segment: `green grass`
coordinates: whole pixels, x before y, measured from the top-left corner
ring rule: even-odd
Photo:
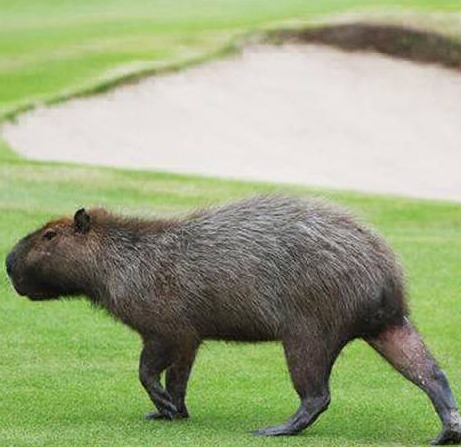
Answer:
[[[0,312],[2,319],[0,342],[0,446],[196,446],[301,446],[422,445],[439,430],[438,422],[424,394],[396,374],[363,343],[356,342],[343,351],[332,378],[333,401],[328,412],[308,431],[296,438],[260,439],[247,434],[250,429],[283,421],[297,407],[279,344],[248,345],[207,343],[200,352],[190,385],[189,402],[192,420],[178,423],[146,422],[141,416],[152,408],[137,379],[138,336],[83,301],[32,303],[14,294],[3,270],[0,274]],[[459,325],[461,278],[461,205],[449,204],[255,183],[234,182],[161,173],[104,169],[72,165],[29,162],[17,156],[0,140],[0,257],[1,261],[17,239],[53,216],[71,212],[81,205],[105,205],[116,211],[152,216],[182,214],[195,207],[259,193],[278,191],[300,195],[316,194],[347,205],[378,228],[388,238],[407,268],[414,320],[451,379],[456,396],[461,400],[461,331]],[[317,15],[369,8],[369,1],[347,0],[214,0],[136,1],[0,0],[0,116],[28,105],[107,84],[122,73],[155,70],[206,58],[224,49],[240,34],[288,21],[306,21]],[[373,2],[373,8],[405,7],[428,10],[461,11],[461,1],[380,1]]]
[[[82,301],[33,303],[14,295],[3,272],[1,278],[2,335],[0,342],[2,401],[0,408],[0,446],[56,446],[225,445],[234,446],[287,445],[344,446],[401,444],[419,445],[438,432],[438,422],[425,396],[395,373],[363,343],[357,342],[347,348],[339,360],[332,379],[333,402],[329,410],[311,430],[297,438],[259,439],[248,434],[249,429],[282,421],[295,409],[297,402],[288,377],[279,344],[246,345],[209,343],[202,347],[190,387],[189,404],[193,419],[187,422],[169,423],[143,421],[141,416],[150,409],[150,403],[137,381],[137,360],[140,343],[136,335]],[[155,216],[181,214],[197,206],[275,190],[300,195],[309,194],[308,189],[216,180],[146,172],[134,172],[66,165],[29,163],[19,159],[0,166],[0,204],[2,211],[0,222],[0,252],[2,257],[17,239],[52,216],[70,212],[82,204],[103,204],[117,211]],[[354,194],[315,192],[350,207],[381,230],[401,256],[407,268],[414,319],[451,379],[456,396],[461,399],[461,331],[459,327],[460,253],[461,206]]]
[[[247,32],[269,27],[289,21],[306,21],[322,15],[367,9],[385,9],[403,7],[428,11],[460,11],[461,1],[387,0],[374,1],[372,5],[367,0],[250,0],[112,0],[83,0],[79,2],[48,0],[0,0],[0,117],[41,102],[64,97],[83,91],[95,90],[133,72],[158,70],[170,65],[181,66],[196,60],[202,60],[227,49],[232,39]]]

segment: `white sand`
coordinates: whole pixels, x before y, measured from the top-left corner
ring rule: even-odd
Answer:
[[[327,47],[290,45],[282,47],[259,47],[247,49],[241,57],[212,63],[182,72],[144,80],[138,84],[122,87],[106,94],[87,99],[75,100],[49,108],[41,108],[21,116],[15,124],[5,124],[2,135],[12,147],[30,159],[55,160],[192,173],[235,178],[264,180],[461,201],[461,73],[433,66],[423,66],[374,54],[345,53]]]

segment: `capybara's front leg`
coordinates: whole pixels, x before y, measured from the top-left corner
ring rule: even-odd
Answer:
[[[172,400],[178,411],[177,418],[188,418],[189,414],[185,403],[185,399],[188,381],[198,347],[197,343],[183,348],[182,352],[166,372],[166,388],[172,399]]]
[[[177,417],[178,413],[178,409],[174,404],[170,395],[162,386],[160,382],[161,373],[167,369],[172,364],[174,357],[174,350],[168,345],[164,345],[158,342],[146,342],[141,353],[139,371],[139,377],[142,384],[149,395],[152,401],[158,410],[158,412],[148,414],[145,418],[152,419],[166,419],[171,420]]]
[[[461,440],[461,421],[457,405],[449,385],[447,378],[425,346],[420,336],[407,319],[403,324],[389,328],[376,337],[366,339],[368,343],[372,346],[401,373],[425,392],[429,396],[442,423],[442,433],[430,443],[434,445],[451,444],[459,444]]]

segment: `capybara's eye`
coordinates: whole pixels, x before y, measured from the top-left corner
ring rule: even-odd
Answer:
[[[54,238],[57,234],[56,232],[52,230],[47,230],[43,235],[43,239],[48,240],[50,240]]]

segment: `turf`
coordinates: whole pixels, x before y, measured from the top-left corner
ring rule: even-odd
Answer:
[[[138,337],[102,312],[94,310],[84,301],[32,303],[14,294],[3,271],[0,275],[0,313],[2,317],[0,344],[0,446],[12,446],[209,446],[301,446],[422,445],[440,429],[426,396],[395,373],[363,342],[356,342],[346,348],[335,368],[332,380],[333,400],[329,410],[313,427],[297,438],[255,439],[248,431],[269,424],[280,423],[293,412],[297,404],[278,343],[249,345],[208,343],[201,349],[191,382],[188,402],[192,417],[189,421],[174,423],[144,421],[141,416],[152,408],[137,379]],[[461,205],[411,200],[256,183],[235,182],[152,172],[114,170],[72,165],[29,162],[19,157],[0,141],[0,260],[16,240],[51,217],[71,212],[81,205],[103,205],[120,212],[152,216],[182,214],[195,207],[273,191],[299,195],[319,195],[348,206],[379,229],[388,238],[406,266],[414,319],[451,380],[456,397],[461,400],[461,331],[459,327],[460,252]],[[114,76],[114,71],[168,66],[195,58],[202,58],[229,45],[229,41],[240,33],[271,26],[286,20],[306,20],[316,15],[370,7],[367,1],[259,0],[222,0],[172,1],[123,0],[105,1],[0,0],[0,114],[37,101],[77,91]],[[388,1],[373,2],[375,7],[402,6],[432,10],[461,11],[461,1]]]
[[[184,423],[144,422],[141,416],[152,407],[137,381],[137,359],[140,343],[136,335],[82,301],[33,303],[14,295],[3,273],[1,279],[2,336],[0,340],[2,403],[0,410],[0,445],[22,446],[105,445],[117,446],[164,445],[311,445],[326,446],[387,445],[391,444],[418,445],[437,433],[438,422],[425,396],[395,373],[364,343],[357,342],[347,348],[337,363],[332,380],[333,402],[329,410],[311,430],[296,438],[260,439],[248,434],[249,429],[283,421],[298,404],[289,382],[280,346],[276,344],[247,345],[208,343],[202,347],[191,383],[189,404],[193,419]],[[0,166],[0,204],[2,211],[0,222],[0,249],[2,257],[15,240],[50,217],[71,211],[82,204],[103,204],[117,211],[151,216],[181,214],[197,206],[275,190],[298,195],[317,194],[347,205],[376,226],[391,242],[407,267],[414,319],[452,380],[456,395],[460,398],[461,336],[459,325],[459,292],[461,285],[459,270],[461,247],[459,232],[461,207],[457,205],[343,193],[323,192],[253,183],[230,182],[149,172],[133,172],[65,165],[30,163],[20,160]]]
[[[129,73],[141,71],[155,71],[171,65],[181,66],[197,59],[201,60],[226,50],[234,37],[245,33],[291,21],[305,21],[323,15],[368,9],[409,8],[428,11],[460,11],[461,1],[437,0],[379,0],[372,2],[364,0],[250,0],[134,0],[83,0],[78,2],[47,0],[0,0],[0,117],[41,102],[64,97],[86,90],[96,90]]]

